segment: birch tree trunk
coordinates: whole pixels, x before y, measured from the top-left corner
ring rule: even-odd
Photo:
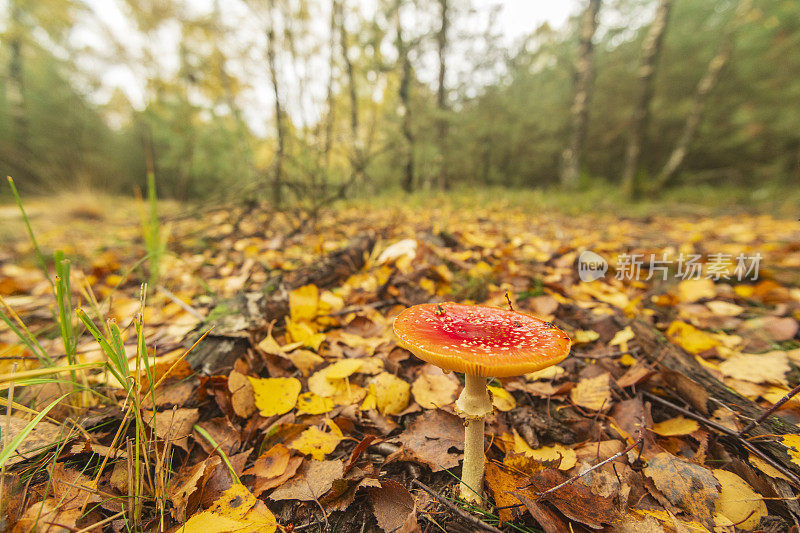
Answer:
[[[622,176],[622,186],[625,195],[630,198],[638,194],[637,174],[648,123],[650,105],[654,91],[653,82],[656,64],[659,58],[673,0],[660,0],[654,20],[645,38],[642,49],[641,63],[637,73],[638,81],[638,93],[635,101],[633,114],[630,126]]]
[[[285,138],[283,123],[283,113],[280,96],[279,81],[276,62],[276,40],[275,36],[273,12],[275,5],[274,0],[270,0],[268,8],[267,51],[270,79],[273,89],[274,101],[275,123],[277,142],[272,183],[272,202],[279,207],[283,202],[283,164],[285,145]]]
[[[441,190],[450,189],[447,160],[448,148],[447,138],[448,136],[447,99],[445,82],[446,74],[446,57],[448,42],[447,34],[449,23],[448,4],[448,0],[440,0],[441,12],[441,22],[440,29],[437,35],[437,44],[439,63],[437,99],[437,106],[439,114],[437,121],[437,130],[439,145],[439,150],[441,158],[438,180],[438,185]]]
[[[691,108],[679,138],[666,163],[654,179],[652,190],[659,191],[670,183],[683,163],[691,145],[695,138],[704,112],[708,96],[716,85],[721,71],[729,61],[733,50],[733,41],[738,23],[743,14],[750,10],[752,4],[752,0],[744,0],[738,4],[735,15],[723,37],[716,54],[710,61],[704,74],[696,88]]]
[[[350,104],[350,117],[353,152],[351,164],[352,168],[351,183],[357,182],[362,177],[365,164],[364,155],[360,145],[359,127],[359,109],[357,95],[357,88],[353,63],[349,54],[349,47],[348,36],[346,28],[345,17],[344,0],[341,0],[339,4],[339,20],[340,44],[342,59],[344,63],[348,81],[348,88]]]
[[[403,0],[397,0],[395,7],[396,31],[396,44],[401,71],[401,76],[399,88],[399,96],[401,104],[402,121],[401,125],[402,133],[406,143],[404,156],[405,160],[401,182],[402,189],[406,192],[412,192],[414,188],[414,167],[415,141],[411,125],[410,87],[412,72],[411,65],[408,54],[408,47],[403,38],[400,11]]]
[[[593,38],[597,28],[597,16],[602,0],[590,0],[582,16],[580,25],[578,54],[575,66],[575,95],[571,110],[571,134],[569,142],[562,155],[561,185],[569,189],[577,188],[583,155],[583,151],[588,125],[589,102],[591,97],[594,74],[593,51]]]
[[[327,90],[326,103],[328,112],[325,124],[325,135],[323,153],[325,171],[330,171],[330,155],[333,139],[333,130],[335,117],[334,112],[334,90],[336,46],[337,16],[339,9],[337,0],[331,0],[330,34],[329,39],[330,54],[329,59],[329,76]]]

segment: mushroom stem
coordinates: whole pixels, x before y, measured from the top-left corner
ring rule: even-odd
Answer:
[[[456,404],[461,416],[465,419],[465,444],[461,478],[460,493],[461,498],[471,502],[482,503],[484,470],[485,466],[484,443],[485,416],[492,412],[492,404],[487,390],[485,377],[465,374],[465,386]]]

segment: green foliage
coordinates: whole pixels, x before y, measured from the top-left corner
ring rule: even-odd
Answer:
[[[447,112],[438,109],[434,71],[438,2],[379,1],[374,13],[358,3],[345,4],[355,109],[351,100],[350,79],[338,49],[329,54],[329,35],[319,35],[313,21],[328,9],[318,4],[277,2],[265,18],[266,2],[234,2],[258,24],[271,17],[277,25],[278,89],[284,115],[284,192],[311,211],[349,186],[349,192],[365,195],[398,187],[411,150],[416,188],[433,189],[443,168],[452,178],[454,187],[487,186],[534,188],[556,184],[562,151],[567,143],[577,41],[577,16],[561,29],[531,27],[526,38],[508,47],[496,37],[501,29],[491,26],[468,35],[451,31],[450,65],[463,71],[448,77]],[[147,45],[142,57],[111,57],[111,63],[137,62],[147,78],[144,109],[135,109],[118,89],[107,103],[95,104],[89,96],[101,82],[84,69],[80,53],[67,54],[69,30],[90,14],[68,0],[48,0],[41,2],[16,2],[0,47],[0,158],[4,172],[18,177],[21,189],[47,193],[57,187],[93,187],[127,194],[147,180],[144,160],[151,159],[162,197],[193,199],[240,197],[268,198],[268,183],[278,157],[274,119],[267,109],[256,128],[249,89],[257,83],[250,69],[267,73],[262,26],[252,35],[232,31],[227,5],[218,4],[210,14],[183,14],[178,2],[168,0],[158,9],[147,9],[128,1],[130,21]],[[641,166],[645,180],[663,167],[683,128],[698,83],[728,28],[735,26],[734,50],[709,98],[698,131],[682,167],[678,182],[716,186],[727,182],[747,187],[793,183],[800,175],[799,111],[790,103],[800,101],[800,3],[783,0],[754,0],[750,10],[736,16],[737,1],[675,0],[655,78],[655,92]],[[641,47],[656,0],[609,0],[601,7],[601,28],[595,38],[595,76],[582,181],[618,184],[632,112]],[[402,70],[397,54],[396,12],[400,12],[401,33],[411,64],[408,113],[411,132],[405,132],[399,92]],[[171,45],[178,54],[178,69],[158,69],[158,57]],[[453,6],[451,29],[471,15],[469,1]],[[176,42],[166,43],[155,35],[169,24],[178,29]],[[146,236],[149,253],[158,250],[158,243]],[[446,143],[439,139],[441,124],[446,125]],[[330,82],[330,99],[320,95]],[[43,16],[45,3],[53,17]],[[334,19],[334,44],[339,39]]]

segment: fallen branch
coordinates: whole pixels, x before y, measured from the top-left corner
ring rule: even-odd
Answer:
[[[758,404],[732,390],[714,377],[689,354],[670,342],[652,326],[640,320],[634,320],[627,323],[634,331],[636,340],[641,348],[641,355],[657,367],[665,370],[663,377],[667,384],[692,407],[693,411],[687,410],[684,414],[693,412],[695,419],[734,438],[734,442],[765,459],[800,487],[800,467],[792,462],[786,447],[778,440],[781,435],[800,433],[800,428],[767,412]],[[767,436],[773,440],[759,442],[757,447],[744,439],[736,432],[709,420],[708,416],[720,407],[725,407],[744,420],[751,422],[746,429],[751,432],[752,437]]]

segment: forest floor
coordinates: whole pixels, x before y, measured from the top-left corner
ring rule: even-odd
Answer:
[[[751,423],[800,383],[800,227],[786,205],[750,204],[746,197],[723,208],[678,201],[634,205],[624,213],[609,194],[552,200],[537,192],[488,201],[481,195],[428,199],[359,201],[321,211],[315,221],[298,212],[274,212],[259,206],[203,209],[161,204],[161,224],[146,230],[147,208],[129,200],[73,196],[27,203],[32,228],[48,270],[46,276],[16,207],[1,206],[0,210],[0,367],[2,467],[0,530],[81,531],[483,531],[783,531],[800,525],[800,402],[792,398],[765,419]],[[483,506],[463,504],[457,498],[464,428],[453,407],[464,376],[444,373],[396,345],[392,321],[403,308],[425,302],[457,301],[506,308],[512,307],[553,322],[573,339],[572,354],[555,368],[490,382],[495,410],[486,424],[486,492]],[[70,262],[61,262],[59,280],[52,259],[59,249]],[[47,410],[31,431],[28,421]]]

